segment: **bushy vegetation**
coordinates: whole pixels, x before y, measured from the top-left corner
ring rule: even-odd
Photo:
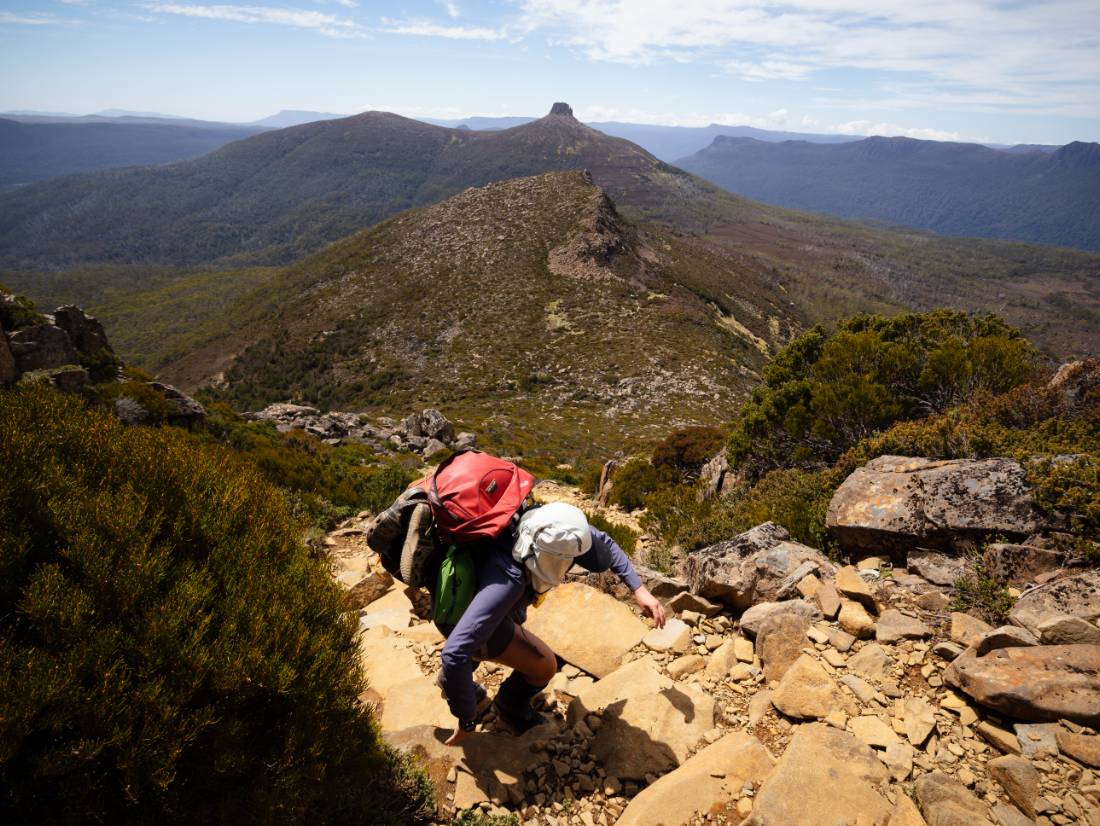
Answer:
[[[267,480],[292,495],[292,501],[322,529],[332,529],[338,521],[363,508],[377,513],[387,507],[416,477],[412,469],[394,460],[380,460],[368,446],[353,444],[331,446],[303,431],[279,433],[272,422],[249,422],[221,402],[208,405],[205,438],[229,447],[254,464]]]
[[[613,522],[599,514],[588,514],[587,518],[590,526],[602,531],[618,544],[628,556],[632,556],[635,550],[639,534],[628,526],[617,522]]]
[[[612,475],[612,487],[609,497],[609,503],[630,511],[637,510],[645,506],[646,497],[658,489],[660,478],[657,470],[646,458],[632,457]]]
[[[764,380],[741,410],[728,444],[731,466],[744,469],[753,480],[772,470],[785,467],[821,468],[834,463],[845,450],[898,422],[942,413],[981,392],[997,395],[1023,383],[1034,369],[1034,353],[1029,343],[997,317],[976,318],[947,310],[923,314],[913,313],[890,317],[860,315],[840,323],[832,334],[818,326],[784,348],[764,371]]]
[[[717,454],[725,441],[724,433],[718,427],[696,426],[681,429],[674,432],[659,443],[654,450],[651,462],[662,482],[683,484],[698,478],[702,466]]]
[[[362,689],[352,620],[341,618],[339,593],[299,541],[302,526],[290,516],[284,499],[252,464],[175,428],[127,428],[98,408],[37,385],[0,392],[0,646],[0,816],[6,822],[202,823],[259,822],[395,823],[423,819],[428,814],[426,785],[385,747],[369,714],[355,702]]]
[[[1068,393],[1049,384],[1050,372],[1037,367],[1030,345],[996,318],[973,319],[944,311],[889,319],[861,316],[841,324],[833,335],[817,328],[793,341],[766,371],[764,381],[741,411],[730,440],[729,456],[741,472],[742,483],[722,498],[703,500],[695,485],[664,486],[644,496],[643,528],[685,552],[708,545],[770,519],[786,527],[796,540],[831,551],[825,527],[826,510],[836,488],[854,470],[880,455],[926,456],[950,459],[1008,456],[1023,462],[1040,508],[1059,516],[1080,539],[1080,552],[1093,562],[1100,560],[1100,391],[1086,380],[1082,389]],[[998,592],[979,576],[959,587],[969,601],[996,617],[1003,606]]]
[[[10,303],[0,304],[0,327],[9,332],[32,326],[38,325],[46,322],[46,318],[36,310],[33,301],[24,295],[12,295]],[[13,292],[0,283],[0,294]]]

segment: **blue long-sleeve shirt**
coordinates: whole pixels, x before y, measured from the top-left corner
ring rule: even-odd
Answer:
[[[449,635],[442,653],[442,684],[451,711],[460,721],[467,722],[475,718],[477,706],[473,680],[474,659],[486,644],[493,632],[507,616],[522,624],[534,595],[522,566],[513,559],[509,549],[486,548],[473,554],[478,586],[475,596]],[[607,534],[591,527],[592,547],[588,552],[576,558],[575,563],[592,572],[614,571],[632,592],[641,586],[641,580],[623,551]]]

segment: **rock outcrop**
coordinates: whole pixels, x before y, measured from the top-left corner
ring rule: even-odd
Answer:
[[[685,561],[686,578],[692,591],[742,611],[759,602],[789,598],[799,594],[795,589],[801,579],[816,572],[831,576],[836,569],[820,551],[790,540],[789,532],[770,521],[729,540],[692,553]]]
[[[1026,629],[1036,636],[1041,636],[1043,624],[1058,617],[1076,617],[1095,625],[1100,618],[1100,571],[1095,569],[1054,580],[1029,591],[1020,597],[1013,606],[1009,615],[1010,622]]]
[[[1092,644],[998,648],[981,657],[972,649],[955,659],[944,673],[944,681],[964,692],[978,703],[1019,720],[1038,722],[1066,719],[1087,725],[1100,725],[1100,647]]]
[[[774,759],[757,739],[741,732],[733,732],[701,750],[675,770],[657,780],[633,799],[617,822],[617,826],[663,826],[690,822],[694,818],[725,809],[743,798],[746,786],[758,788],[772,770]]]
[[[602,678],[616,670],[622,663],[623,655],[641,641],[647,632],[647,627],[628,607],[609,596],[577,583],[566,583],[550,591],[542,605],[529,611],[526,627],[549,644],[559,656],[595,677]]]
[[[802,598],[758,604],[743,612],[716,610],[691,593],[675,598],[677,616],[665,632],[649,633],[630,606],[578,581],[555,590],[569,600],[543,604],[540,636],[563,624],[570,632],[553,646],[573,651],[536,703],[550,722],[522,737],[507,735],[490,707],[476,733],[456,749],[443,748],[445,704],[434,681],[444,641],[409,590],[396,584],[358,610],[365,629],[359,643],[370,686],[361,701],[374,705],[391,742],[420,755],[436,787],[442,822],[471,807],[487,815],[513,814],[524,826],[591,826],[615,823],[714,824],[880,824],[884,826],[980,826],[985,823],[1061,826],[1100,823],[1100,730],[1073,706],[1090,705],[1100,679],[1089,659],[1097,645],[1049,646],[1020,626],[994,627],[928,597],[950,595],[950,586],[931,592],[917,575],[893,575],[884,559],[864,558],[840,577],[844,605],[862,613],[870,631],[858,640]],[[376,569],[358,530],[351,524],[331,535],[335,578],[350,592]],[[1082,634],[1082,618],[1061,614],[1043,627],[1048,635]],[[509,669],[483,662],[474,675],[491,696]],[[824,574],[797,592],[808,600],[837,587],[837,574]],[[954,670],[974,678],[976,661],[990,699],[950,675]],[[581,670],[585,660],[603,660],[610,669],[601,676]],[[584,650],[594,636],[617,640],[607,651]],[[415,735],[393,728],[435,722]],[[1028,723],[1039,708],[1051,722]],[[795,657],[780,676],[767,673]]]
[[[314,407],[283,402],[270,405],[262,410],[244,414],[249,420],[274,422],[278,431],[283,432],[300,429],[330,444],[354,443],[370,445],[379,453],[401,450],[414,451],[426,459],[446,449],[457,451],[476,447],[476,435],[467,432],[455,433],[454,425],[438,410],[431,408],[411,414],[399,422],[384,416],[372,422],[357,413],[334,411],[323,413]]]
[[[746,826],[835,826],[839,823],[865,823],[869,826],[887,826],[893,808],[875,787],[888,779],[887,769],[868,747],[852,735],[823,724],[801,725],[756,798]]]
[[[852,473],[842,484],[831,501],[827,513],[827,529],[846,552],[887,550],[896,553],[934,546],[950,549],[992,535],[1028,537],[1045,524],[1026,482],[1026,471],[1016,460],[1000,458],[976,460],[940,460],[882,455]]]

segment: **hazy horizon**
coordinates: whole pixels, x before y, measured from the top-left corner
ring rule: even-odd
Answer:
[[[386,6],[351,0],[286,0],[280,3],[214,4],[152,0],[11,0],[0,14],[0,66],[7,80],[0,92],[0,110],[93,112],[106,109],[154,111],[207,120],[251,122],[285,109],[352,114],[374,108],[414,117],[539,116],[556,100],[569,101],[581,120],[700,126],[712,123],[801,132],[892,135],[989,143],[1061,143],[1100,140],[1100,4],[1088,0],[1033,2],[918,0],[887,5],[869,0],[797,0],[777,6],[750,0],[681,0],[672,15],[656,0],[423,0]]]

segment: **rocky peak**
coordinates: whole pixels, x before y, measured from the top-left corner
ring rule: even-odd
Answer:
[[[554,116],[563,116],[571,118],[574,118],[574,114],[570,105],[564,102],[555,102],[550,110],[549,115]]]

